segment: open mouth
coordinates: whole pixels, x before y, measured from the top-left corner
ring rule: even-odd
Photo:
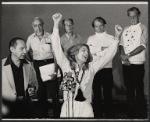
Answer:
[[[87,60],[88,56],[83,56],[84,60]]]

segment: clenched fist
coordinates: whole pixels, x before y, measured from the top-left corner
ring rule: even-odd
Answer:
[[[55,24],[59,24],[60,21],[62,17],[63,16],[59,13],[57,13],[53,15],[52,18]]]
[[[115,25],[115,31],[116,35],[120,36],[122,32],[123,29],[122,28],[120,25]]]

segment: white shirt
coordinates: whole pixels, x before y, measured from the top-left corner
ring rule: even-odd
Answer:
[[[111,45],[114,40],[114,36],[110,35],[105,32],[101,33],[96,33],[88,38],[87,43],[89,45],[91,53],[95,59],[97,56],[102,56],[107,52],[106,50],[110,45],[111,47]],[[105,67],[106,68],[112,68],[112,60],[110,60]]]
[[[139,24],[129,26],[125,28],[122,34],[122,36],[121,41],[119,45],[122,45],[124,49],[126,55],[127,54],[131,52],[135,49],[141,45],[145,47],[146,49],[147,40],[148,36],[147,34],[147,30],[146,26],[140,23],[137,23]],[[145,56],[145,50],[144,50],[138,54],[133,56],[129,58],[130,63],[133,64],[143,64],[146,59]]]
[[[44,32],[44,35],[41,40],[37,37],[35,33],[32,34],[28,37],[26,45],[27,45],[27,50],[28,52],[31,48],[33,52],[33,59],[36,60],[52,59],[53,59],[53,56],[51,44],[50,45],[51,41],[50,38],[51,34],[47,32]]]
[[[83,94],[86,99],[90,104],[92,100],[92,85],[94,77],[98,70],[102,69],[108,62],[109,61],[113,58],[116,52],[118,44],[118,40],[115,41],[114,40],[110,47],[107,48],[107,53],[103,56],[100,58],[98,58],[90,63],[89,62],[89,67],[85,72],[82,79],[81,85],[80,85],[83,92]],[[53,33],[51,37],[52,45],[53,49],[56,59],[57,62],[60,67],[61,67],[63,74],[65,73],[72,72],[72,73],[75,77],[74,70],[73,72],[70,66],[70,63],[66,56],[64,54],[61,47],[60,41],[60,37],[57,29],[54,28],[53,31]],[[64,102],[67,98],[67,93],[68,92],[64,91]],[[77,82],[77,84],[76,89],[74,97],[75,98],[79,86]],[[71,93],[69,94],[70,98],[72,97]],[[83,72],[81,69],[79,73],[80,75],[80,72]]]

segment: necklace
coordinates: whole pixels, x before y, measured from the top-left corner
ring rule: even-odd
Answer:
[[[77,83],[79,83],[79,87],[81,84],[82,80],[85,73],[84,69],[80,80],[79,82],[78,75],[79,77],[79,72],[78,72],[74,70],[75,76]]]
[[[80,80],[80,82],[78,78],[79,72],[77,72],[74,70],[75,75],[76,79],[76,80],[79,84],[77,95],[76,94],[75,100],[78,101],[82,102],[86,100],[86,98],[85,98],[81,89],[81,84],[83,77],[83,76],[85,72],[84,69]]]

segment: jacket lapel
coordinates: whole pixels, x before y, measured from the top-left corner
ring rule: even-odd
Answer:
[[[8,66],[4,66],[4,70],[6,74],[8,80],[13,91],[16,93],[16,91],[14,79],[12,72],[12,70],[11,65],[6,65]]]
[[[26,90],[28,86],[29,80],[29,74],[30,76],[29,72],[30,74],[30,69],[29,64],[25,64],[24,62],[23,66],[23,70],[24,80],[24,89]]]

